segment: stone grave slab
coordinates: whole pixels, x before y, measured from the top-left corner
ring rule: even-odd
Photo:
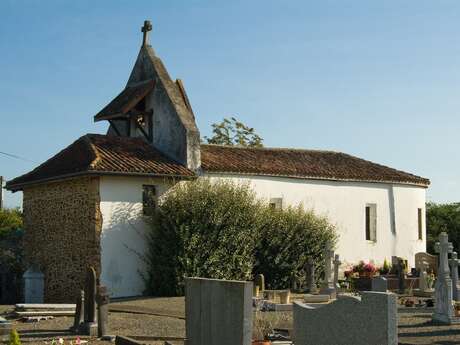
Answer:
[[[188,345],[251,345],[252,337],[252,320],[253,316],[252,301],[253,286],[252,282],[240,281],[231,281],[214,279],[196,278],[186,278],[186,292],[185,297],[186,303],[186,336]]]
[[[309,294],[305,294],[304,297],[304,302],[307,303],[325,303],[330,301],[331,300],[330,295],[325,295],[317,294],[319,295]]]
[[[338,296],[337,300],[319,307],[312,307],[299,302],[295,301],[293,312],[294,319],[293,340],[296,345],[362,345],[377,344],[398,345],[397,326],[397,301],[395,294],[378,292],[363,292],[362,298],[351,296]]]

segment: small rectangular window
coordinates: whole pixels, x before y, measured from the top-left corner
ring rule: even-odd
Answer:
[[[377,238],[376,239],[377,225],[377,219],[376,204],[367,204],[365,208],[365,230],[366,240],[376,242]]]
[[[142,196],[143,208],[143,214],[147,216],[152,216],[156,206],[156,186],[152,185],[143,185],[143,192]]]
[[[418,239],[421,240],[423,239],[423,220],[422,216],[423,216],[422,208],[418,208]]]
[[[282,198],[271,198],[269,203],[269,207],[275,209],[282,209]]]

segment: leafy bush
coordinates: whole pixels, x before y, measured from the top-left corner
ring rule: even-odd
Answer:
[[[3,275],[2,279],[6,279],[9,283],[9,287],[5,295],[1,296],[0,302],[5,303],[15,303],[19,301],[21,290],[22,275],[24,271],[23,241],[22,218],[21,212],[17,209],[2,209],[0,212],[0,265]]]
[[[434,254],[436,254],[434,250],[434,245],[438,240],[439,234],[444,231],[448,233],[449,241],[453,243],[453,248],[459,248],[460,244],[460,203],[443,204],[427,203],[426,207],[427,229],[427,252]]]
[[[260,204],[248,186],[244,185],[238,186],[229,182],[212,182],[206,179],[177,184],[164,198],[153,216],[151,231],[149,235],[149,252],[146,258],[148,264],[147,281],[147,289],[149,293],[161,295],[171,295],[182,294],[184,290],[183,279],[187,276],[195,276],[224,279],[250,279],[254,260],[253,255],[260,222]]]
[[[282,289],[290,286],[292,279],[301,280],[305,275],[304,268],[308,257],[313,257],[316,264],[315,271],[318,277],[323,273],[323,255],[328,245],[334,245],[336,240],[335,227],[328,222],[326,218],[316,216],[311,210],[305,210],[300,206],[281,210],[265,207],[265,223],[262,229],[256,250],[256,263],[253,272],[264,273],[268,288],[275,289]]]
[[[286,287],[292,275],[298,274],[303,269],[307,256],[311,255],[317,260],[321,260],[323,251],[327,244],[335,241],[334,227],[323,218],[319,218],[309,211],[305,211],[301,208],[290,208],[286,210],[275,210],[256,198],[249,185],[239,184],[221,180],[216,182],[205,179],[200,179],[191,182],[179,183],[164,196],[151,219],[151,230],[148,235],[149,250],[144,258],[147,264],[147,271],[144,277],[146,281],[147,293],[155,295],[179,295],[184,293],[184,277],[197,276],[210,278],[248,280],[252,278],[253,273],[264,273],[268,287]]]

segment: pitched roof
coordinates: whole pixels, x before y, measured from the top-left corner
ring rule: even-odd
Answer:
[[[204,172],[215,173],[256,175],[311,179],[400,183],[427,186],[431,183],[428,179],[378,164],[343,153],[331,151],[272,148],[248,148],[214,145],[201,145],[201,165]],[[7,182],[6,188],[13,191],[20,190],[26,185],[81,175],[93,174],[102,175],[107,174],[153,176],[170,176],[190,178],[196,176],[191,170],[165,156],[140,138],[121,137],[93,134],[87,134],[30,172]]]
[[[153,80],[148,80],[136,84],[132,86],[128,86],[106,106],[97,114],[94,117],[94,122],[110,119],[114,117],[119,117],[124,115],[137,105],[147,94],[153,90],[155,84]]]
[[[430,184],[430,180],[415,175],[391,168],[340,152],[316,150],[306,150],[282,148],[249,148],[213,145],[201,145],[201,159],[202,169],[206,172],[274,176],[315,179],[379,182],[387,182],[411,184],[426,186]]]
[[[30,172],[7,182],[6,188],[14,191],[22,189],[25,185],[81,175],[94,174],[98,175],[111,174],[126,175],[192,177],[196,175],[191,170],[165,156],[146,142],[139,138],[118,137],[94,134],[88,134],[83,136],[66,148]]]

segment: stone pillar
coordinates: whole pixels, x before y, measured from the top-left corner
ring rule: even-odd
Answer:
[[[312,294],[316,294],[318,291],[316,284],[315,275],[315,266],[314,261],[312,257],[308,257],[307,262],[305,266],[306,280],[306,287],[309,293]]]
[[[458,301],[460,296],[459,297],[458,284],[459,279],[458,270],[459,262],[457,253],[456,252],[452,252],[450,261],[449,262],[451,270],[451,275],[453,291],[453,300]]]
[[[84,296],[84,292],[82,289],[76,299],[76,307],[74,319],[74,324],[72,330],[78,333],[81,327],[84,322],[84,303],[85,299]]]
[[[105,286],[99,286],[97,290],[97,295],[96,299],[98,307],[98,337],[102,338],[108,336],[109,328],[109,307],[110,299],[107,287]]]
[[[96,273],[94,267],[88,267],[87,274],[85,284],[85,293],[84,315],[84,332],[88,335],[93,336],[97,335],[96,309],[96,300],[95,302],[97,285],[96,278]]]

